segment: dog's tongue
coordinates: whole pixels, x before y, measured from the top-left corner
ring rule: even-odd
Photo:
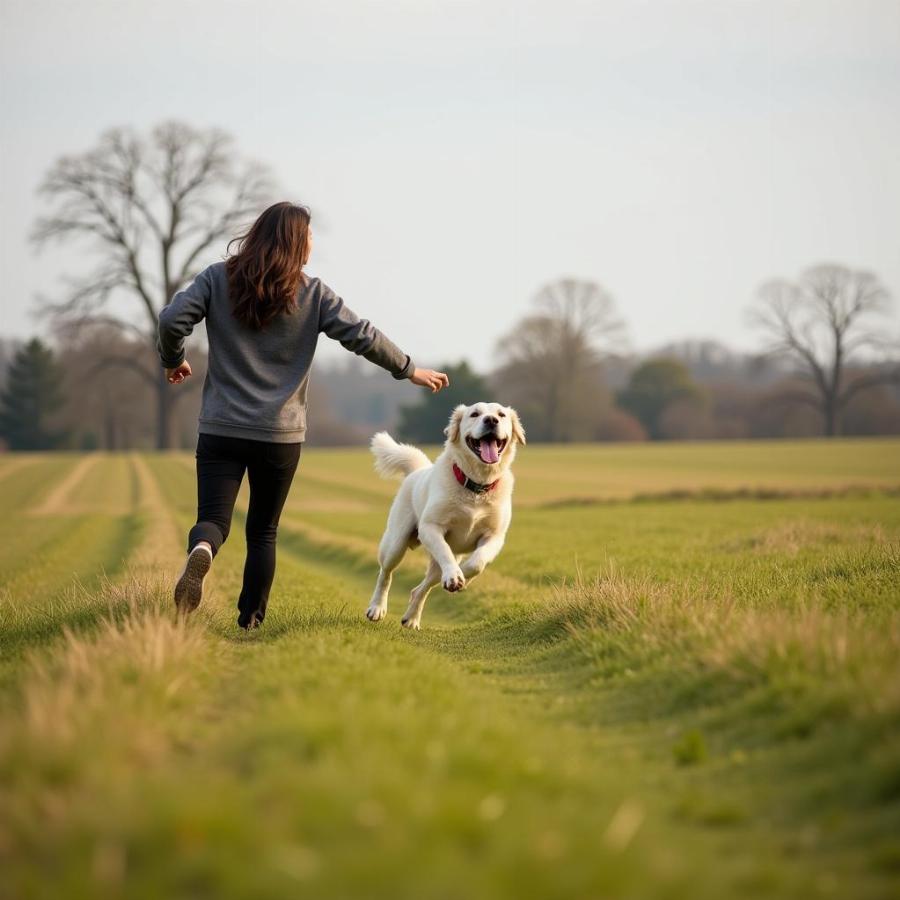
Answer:
[[[482,439],[479,446],[480,455],[483,462],[490,464],[497,463],[499,460],[498,441],[494,438]]]

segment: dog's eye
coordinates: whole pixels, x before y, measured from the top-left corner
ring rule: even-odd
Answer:
[[[498,410],[497,415],[502,418],[506,416],[506,415],[503,411],[499,411]]]
[[[479,416],[480,414],[480,412],[476,410],[471,413],[470,416],[474,418]]]

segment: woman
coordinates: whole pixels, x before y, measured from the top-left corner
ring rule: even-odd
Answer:
[[[239,241],[238,253],[203,270],[187,288],[176,293],[159,315],[157,349],[169,383],[180,384],[193,373],[184,353],[184,340],[205,317],[209,344],[208,372],[203,387],[196,453],[199,512],[187,540],[188,558],[175,586],[175,604],[182,614],[195,609],[201,601],[203,580],[229,532],[235,500],[246,469],[251,490],[246,526],[247,553],[238,605],[238,625],[249,630],[263,621],[275,570],[277,525],[297,466],[306,431],[306,407],[309,372],[320,331],[339,342],[347,349],[388,370],[397,379],[408,379],[435,392],[450,384],[445,373],[420,368],[368,320],[360,319],[325,283],[303,272],[313,246],[309,210],[304,207],[284,201],[268,207],[245,234],[231,241]]]

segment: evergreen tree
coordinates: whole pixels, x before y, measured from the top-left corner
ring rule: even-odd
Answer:
[[[401,407],[398,431],[401,439],[420,443],[437,444],[444,441],[443,429],[447,426],[453,408],[460,403],[469,405],[489,399],[489,390],[483,378],[473,371],[464,360],[457,365],[448,365],[440,368],[449,376],[449,386],[436,394],[426,393],[418,403]]]
[[[48,420],[64,403],[63,381],[64,373],[54,359],[52,351],[37,338],[33,338],[16,352],[7,371],[5,384],[0,395],[0,437],[4,438],[11,450],[50,450],[61,446],[69,439],[66,431],[49,429]]]
[[[663,438],[661,430],[662,417],[668,408],[676,402],[690,401],[701,402],[704,393],[693,380],[688,368],[680,361],[671,357],[647,360],[634,370],[628,384],[617,396],[618,405],[635,416],[645,428],[651,439]]]

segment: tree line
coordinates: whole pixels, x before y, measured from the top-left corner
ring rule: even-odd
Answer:
[[[204,366],[178,392],[170,389],[155,354],[159,310],[206,264],[205,256],[282,193],[265,164],[239,158],[227,133],[168,120],[144,136],[125,128],[108,129],[90,151],[59,158],[38,188],[52,208],[35,222],[30,238],[39,249],[55,241],[80,241],[97,264],[92,272],[69,281],[69,288],[59,300],[37,297],[37,314],[47,323],[59,352],[37,338],[18,348],[4,367],[0,411],[0,438],[11,448],[146,446],[147,442],[160,449],[193,441]],[[541,287],[528,310],[497,343],[498,368],[478,374],[465,364],[451,366],[451,394],[469,402],[474,395],[498,397],[521,411],[533,440],[565,441],[760,436],[783,433],[893,432],[898,430],[897,394],[900,372],[888,291],[874,274],[832,263],[807,268],[797,279],[776,279],[763,285],[747,316],[764,340],[749,378],[704,381],[677,353],[639,361],[621,352],[625,330],[610,293],[593,280],[564,278]],[[324,396],[330,388],[317,381],[314,394],[323,442],[354,443],[377,418],[356,391],[353,400]],[[381,427],[396,420],[404,437],[433,441],[437,405],[446,415],[447,392],[400,408],[375,389],[368,395]]]
[[[842,433],[900,433],[900,371],[887,291],[873,274],[834,264],[821,264],[805,270],[796,281],[781,280],[765,283],[747,312],[748,321],[763,333],[761,352],[709,374],[678,348],[642,359],[624,359],[620,350],[624,328],[609,294],[596,283],[565,278],[543,287],[534,297],[531,311],[495,344],[499,368],[481,378],[464,365],[451,373],[451,386],[459,384],[459,398],[494,395],[515,406],[529,426],[529,438],[551,442],[662,439],[743,438],[819,434],[833,436]],[[426,440],[446,399],[426,397],[419,404],[402,409],[401,434],[409,439]]]
[[[449,407],[491,397],[516,407],[528,424],[530,440],[539,442],[622,441],[900,433],[900,380],[888,333],[886,293],[868,275],[837,266],[819,266],[807,271],[794,286],[765,284],[748,314],[769,338],[760,353],[742,356],[710,341],[683,342],[641,358],[621,352],[624,329],[608,293],[594,283],[565,278],[544,287],[536,294],[530,311],[496,342],[497,368],[482,374],[465,361],[444,364],[452,384],[438,395],[425,395],[398,384],[354,357],[330,366],[316,366],[309,393],[313,414],[310,444],[363,445],[375,430],[389,428],[405,439],[423,443],[439,443]],[[100,325],[68,333],[56,352],[37,338],[17,348],[0,344],[0,439],[11,449],[148,447],[154,445],[153,392],[137,373],[126,369],[113,378],[93,361],[109,352],[148,367],[158,364],[154,350]],[[189,449],[194,444],[206,353],[194,351],[196,384],[171,421],[173,445]],[[795,305],[786,310],[783,304],[788,291]],[[790,329],[774,327],[790,315]]]

